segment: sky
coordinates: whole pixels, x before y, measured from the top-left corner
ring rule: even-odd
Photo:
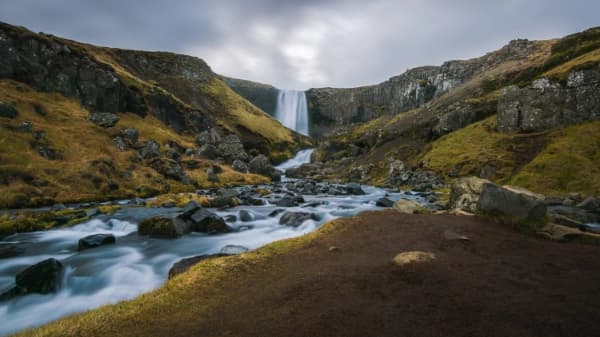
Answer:
[[[516,38],[543,39],[558,37],[600,25],[600,1],[594,0],[452,0],[240,0],[89,0],[1,0],[0,5],[0,21],[84,42],[119,48],[168,51],[196,56],[205,60],[216,73],[271,84],[279,88],[304,90],[313,87],[351,87],[378,83],[414,67],[425,65],[439,65],[447,60],[473,58],[497,49]]]

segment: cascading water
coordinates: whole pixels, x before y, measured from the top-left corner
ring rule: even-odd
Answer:
[[[309,133],[308,118],[308,113],[306,96],[304,91],[288,90],[279,90],[276,113],[276,117],[283,125],[300,133],[306,135]]]

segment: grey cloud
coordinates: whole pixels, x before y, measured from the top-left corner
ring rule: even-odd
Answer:
[[[518,0],[499,1],[385,0],[368,1],[270,0],[236,1],[232,0],[132,1],[115,0],[93,1],[59,0],[3,0],[0,4],[0,20],[76,40],[115,47],[150,50],[164,50],[195,55],[204,59],[217,71],[226,75],[274,84],[280,87],[301,89],[324,86],[354,86],[376,83],[416,66],[440,63],[449,59],[475,57],[500,47],[511,39],[521,37],[535,39],[557,37],[599,24],[596,15],[600,7],[596,1]]]

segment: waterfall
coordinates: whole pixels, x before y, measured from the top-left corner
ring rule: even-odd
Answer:
[[[276,118],[285,126],[307,136],[309,132],[308,125],[308,115],[306,95],[304,91],[286,90],[279,90],[277,103]]]

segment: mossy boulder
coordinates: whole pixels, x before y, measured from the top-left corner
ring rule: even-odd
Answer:
[[[542,199],[537,198],[534,194],[523,189],[513,189],[505,187],[501,187],[491,183],[485,183],[482,187],[480,196],[477,204],[478,210],[481,214],[492,217],[505,224],[534,226],[547,223],[547,209]]]
[[[176,238],[181,236],[190,232],[190,225],[180,218],[172,218],[164,216],[156,216],[142,220],[138,226],[138,235],[149,235],[150,237],[163,238]]]

